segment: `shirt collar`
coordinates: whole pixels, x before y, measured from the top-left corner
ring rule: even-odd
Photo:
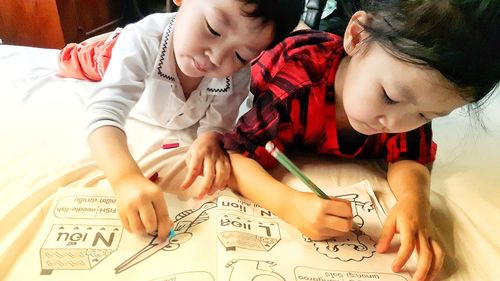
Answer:
[[[155,64],[153,71],[153,77],[161,80],[165,80],[170,83],[174,84],[174,85],[178,83],[178,79],[176,75],[175,67],[175,63],[170,63],[175,61],[174,56],[172,42],[173,29],[176,17],[174,16],[168,23],[164,31],[160,45],[160,49]],[[229,77],[219,78],[204,77],[199,88],[203,94],[212,95],[230,95],[232,92],[232,80],[230,75]]]

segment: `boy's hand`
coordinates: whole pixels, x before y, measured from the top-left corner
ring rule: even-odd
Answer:
[[[384,225],[381,236],[378,242],[377,251],[382,253],[388,250],[395,233],[400,233],[401,246],[398,251],[397,256],[393,263],[392,268],[393,272],[399,272],[410,257],[415,248],[418,253],[418,259],[416,271],[412,280],[434,280],[441,269],[444,259],[445,254],[438,243],[433,237],[433,233],[430,221],[430,204],[428,200],[422,200],[404,199],[398,201],[394,207],[390,210],[389,215]]]
[[[334,237],[343,235],[351,230],[353,222],[353,216],[350,202],[345,200],[332,197],[332,200],[325,200],[310,192],[301,192],[297,191],[287,205],[286,210],[283,210],[281,216],[286,221],[293,225],[306,236],[313,240],[325,240]]]
[[[124,226],[127,231],[140,234],[157,232],[158,237],[161,241],[165,241],[173,224],[168,215],[168,211],[162,190],[155,184],[141,175],[124,178],[114,189],[120,218]]]
[[[186,189],[191,186],[198,176],[204,176],[200,193],[198,196],[199,199],[206,195],[211,195],[219,189],[221,190],[225,188],[229,179],[231,170],[230,161],[227,154],[221,146],[221,134],[214,132],[207,132],[197,138],[190,147],[186,156],[186,162],[188,169],[187,174],[180,188]]]

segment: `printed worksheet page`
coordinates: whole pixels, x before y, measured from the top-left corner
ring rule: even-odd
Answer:
[[[356,227],[345,236],[325,241],[313,241],[267,210],[227,190],[223,191],[214,200],[180,200],[171,194],[165,194],[170,216],[174,222],[174,234],[165,241],[159,241],[155,234],[139,235],[128,233],[120,223],[116,207],[116,200],[111,190],[103,188],[61,188],[55,195],[42,227],[9,273],[7,280],[90,280],[97,278],[101,280],[145,280],[196,281],[297,280],[334,281],[368,281],[375,280],[402,281],[411,279],[410,272],[393,273],[389,268],[397,253],[381,254],[376,253],[375,246],[381,230],[384,214],[368,182],[364,181],[354,185],[324,189],[328,193],[351,202]]]

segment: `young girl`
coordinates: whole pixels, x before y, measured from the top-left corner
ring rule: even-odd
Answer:
[[[225,186],[230,174],[228,157],[221,147],[223,133],[234,126],[240,104],[248,96],[250,73],[248,63],[264,49],[281,40],[297,25],[304,6],[303,0],[244,0],[184,0],[178,13],[156,14],[147,17],[135,24],[126,26],[118,36],[111,52],[106,47],[101,50],[105,55],[111,53],[111,59],[102,79],[86,109],[88,140],[94,158],[110,183],[116,196],[120,219],[127,230],[137,233],[151,233],[157,230],[159,239],[164,240],[172,225],[161,188],[144,176],[128,149],[124,126],[126,120],[134,106],[133,117],[151,124],[174,130],[197,128],[198,137],[190,147],[187,157],[188,173],[182,186],[188,188],[198,175],[204,175],[203,186],[200,196]],[[174,1],[179,6],[182,1]]]
[[[296,227],[304,234],[315,240],[342,235],[352,228],[352,210],[348,203],[339,199],[323,200],[311,193],[297,191],[272,178],[261,166],[268,167],[273,165],[273,158],[262,148],[269,139],[286,150],[298,145],[318,153],[347,158],[385,158],[388,163],[387,180],[398,201],[390,211],[377,246],[379,252],[386,252],[396,232],[401,234],[401,245],[391,269],[399,272],[415,249],[419,254],[414,280],[432,280],[441,269],[444,255],[432,232],[430,221],[430,166],[435,157],[436,146],[432,141],[431,120],[448,114],[456,108],[479,101],[498,84],[500,76],[499,49],[500,5],[498,1],[412,1],[390,0],[363,2],[348,24],[343,38],[328,33],[304,31],[286,39],[283,43],[264,53],[252,67],[252,91],[255,96],[254,105],[239,121],[233,132],[226,135],[224,147],[230,151],[232,173],[229,186]]]

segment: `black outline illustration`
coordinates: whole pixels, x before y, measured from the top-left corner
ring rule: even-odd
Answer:
[[[154,235],[153,239],[147,245],[132,256],[123,262],[114,269],[116,274],[118,274],[147,259],[160,250],[169,251],[173,251],[180,247],[180,245],[188,241],[192,236],[192,232],[188,232],[192,227],[200,223],[207,221],[209,217],[206,211],[217,206],[215,202],[205,202],[199,209],[194,209],[186,210],[176,215],[173,227],[176,235],[162,242],[157,239],[157,235]]]
[[[87,270],[93,268],[118,248],[122,235],[123,227],[118,225],[97,225],[75,224],[53,224],[52,227],[40,249],[40,260],[41,270],[40,275],[48,275],[52,274],[53,270]],[[102,233],[110,234],[106,237]],[[101,243],[104,247],[99,247]],[[66,245],[61,246],[62,242]]]
[[[260,260],[240,259],[233,259],[227,263],[225,267],[227,268],[232,267],[231,272],[229,277],[229,281],[245,281],[260,280],[259,277],[266,276],[266,280],[271,280],[267,277],[273,278],[278,281],[285,281],[287,280],[272,268],[278,264],[273,261]]]
[[[192,271],[188,272],[184,272],[165,276],[151,280],[149,281],[167,281],[171,280],[180,281],[215,281],[215,280],[211,273],[204,271]]]
[[[376,251],[375,248],[376,242],[372,240],[372,238],[361,230],[364,225],[364,220],[359,211],[367,212],[368,213],[374,210],[373,203],[369,201],[363,202],[356,200],[360,195],[353,193],[355,194],[347,194],[336,197],[348,200],[354,205],[353,212],[353,223],[357,224],[359,228],[352,230],[342,237],[338,237],[325,241],[316,241],[304,236],[303,237],[306,242],[312,242],[317,252],[331,259],[337,259],[344,262],[354,261],[359,262],[366,258],[371,258]]]
[[[230,230],[218,231],[217,236],[222,245],[226,248],[227,251],[235,251],[237,247],[255,251],[269,251],[281,240],[281,236],[279,224],[265,220],[263,221],[251,216],[229,214],[227,213],[218,214],[218,221],[220,224],[222,219],[230,220],[233,226],[239,226],[238,228],[234,227]],[[258,234],[260,233],[264,232],[266,234]]]
[[[295,279],[299,281],[299,274],[305,275],[311,280],[330,280],[366,280],[366,278],[370,278],[370,280],[389,280],[386,278],[388,275],[391,281],[410,281],[409,279],[403,276],[399,273],[385,272],[379,272],[375,271],[371,272],[365,271],[357,271],[335,270],[322,268],[318,268],[307,266],[297,266],[294,270]],[[298,273],[299,270],[313,271],[311,272],[306,272]],[[373,276],[371,275],[378,275],[378,278]],[[327,273],[329,273],[334,276],[329,276]],[[341,274],[341,276],[337,276],[337,273]],[[313,275],[314,273],[319,274],[314,276]]]

